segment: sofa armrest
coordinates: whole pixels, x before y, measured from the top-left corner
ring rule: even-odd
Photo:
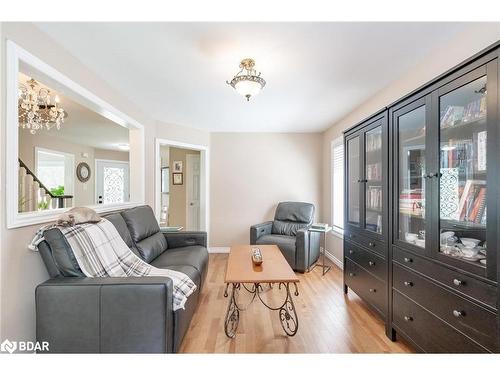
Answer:
[[[254,225],[250,227],[250,244],[254,245],[259,237],[263,236],[264,235],[271,234],[272,229],[273,221],[268,221],[266,222]]]
[[[173,344],[172,280],[165,277],[126,277],[124,278],[61,278],[51,279],[37,286],[35,293],[36,309],[36,335],[38,341],[45,341],[49,343],[49,352],[98,353],[135,353],[172,352]]]
[[[304,272],[319,258],[320,238],[321,234],[318,232],[311,232],[306,228],[302,228],[297,231],[296,240],[296,270],[300,272]]]
[[[200,246],[207,247],[207,232],[197,231],[181,231],[177,232],[163,232],[168,244],[168,248],[174,248],[197,245]]]

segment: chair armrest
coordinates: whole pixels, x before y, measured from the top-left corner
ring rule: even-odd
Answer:
[[[305,272],[308,268],[311,265],[317,260],[319,256],[320,238],[320,232],[311,232],[306,228],[302,228],[297,230],[296,239],[296,270],[300,272]]]
[[[266,222],[254,225],[250,227],[250,244],[254,245],[259,237],[263,236],[264,235],[271,234],[272,229],[273,221],[268,221]]]
[[[168,244],[168,248],[174,248],[197,245],[200,246],[207,247],[207,233],[200,231],[181,231],[177,232],[163,232]]]
[[[173,285],[171,279],[163,277],[85,278],[68,278],[51,279],[37,286],[35,293],[36,309],[36,336],[38,341],[48,341],[49,351],[53,353],[71,352],[76,353],[158,353],[173,352],[173,324],[172,297]]]

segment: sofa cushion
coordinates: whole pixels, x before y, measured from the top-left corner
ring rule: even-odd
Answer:
[[[149,263],[156,258],[167,249],[167,242],[164,235],[160,232],[160,228],[152,210],[150,206],[140,206],[122,212],[121,214],[126,222],[128,228],[132,239],[135,244],[142,259]]]
[[[291,236],[295,236],[297,235],[297,231],[308,226],[308,224],[306,223],[295,222],[289,221],[275,220],[273,221],[272,230],[272,234],[281,235]]]
[[[258,244],[264,244],[277,245],[281,251],[285,258],[292,268],[295,268],[296,250],[296,237],[292,236],[280,235],[270,234],[272,235],[264,235],[258,238],[256,242]]]
[[[127,245],[134,253],[136,255],[142,258],[142,257],[132,240],[131,236],[126,223],[123,217],[120,213],[113,213],[104,217],[108,220],[113,224],[124,241]]]
[[[312,223],[314,218],[314,205],[309,203],[297,202],[280,202],[277,207],[276,210],[272,228],[272,234],[292,236],[296,236],[298,230],[306,227]]]
[[[44,232],[44,237],[50,248],[52,253],[52,257],[54,262],[62,275],[66,277],[82,277],[86,276],[82,272],[78,264],[71,248],[61,231],[57,227]]]
[[[201,246],[189,246],[185,247],[168,249],[153,261],[150,264],[159,268],[168,268],[175,269],[172,267],[183,266],[190,266],[195,268],[200,273],[201,283],[203,282],[207,268],[208,260],[208,252],[206,248]]]
[[[310,203],[296,202],[280,202],[276,209],[275,216],[274,220],[297,222],[302,223],[306,223],[312,224],[314,216],[314,205]]]

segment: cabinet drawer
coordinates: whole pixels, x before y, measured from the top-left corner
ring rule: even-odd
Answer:
[[[413,270],[424,274],[434,280],[439,282],[456,291],[496,309],[497,290],[495,286],[491,285],[459,272],[450,269],[434,262],[430,261],[406,251],[393,247],[393,260]]]
[[[344,244],[344,255],[367,270],[371,273],[379,278],[383,281],[386,281],[386,271],[387,265],[386,261],[382,257],[378,256],[371,252],[354,245],[351,243],[346,241]]]
[[[410,338],[418,346],[425,352],[436,353],[468,353],[487,352],[487,351],[434,315],[401,294],[397,291],[393,291],[393,324],[397,331],[400,331]]]
[[[496,315],[477,305],[471,302],[417,274],[398,265],[394,265],[393,272],[393,287],[406,296],[410,298],[454,327],[469,337],[490,350],[495,350],[496,342]]]
[[[363,299],[375,308],[381,315],[385,316],[386,312],[386,284],[372,275],[362,267],[349,259],[345,259],[344,282],[350,288]]]
[[[373,239],[369,237],[352,231],[345,237],[350,241],[358,245],[360,245],[372,251],[377,253],[385,258],[386,256],[386,244],[381,241]]]

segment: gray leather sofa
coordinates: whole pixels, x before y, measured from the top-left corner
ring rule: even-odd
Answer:
[[[71,352],[76,353],[164,353],[177,352],[197,307],[206,276],[208,263],[207,237],[205,232],[186,232],[162,233],[150,206],[141,206],[104,216],[114,224],[123,239],[134,253],[155,267],[172,269],[185,273],[194,281],[198,288],[188,299],[184,310],[172,311],[172,280],[162,277],[87,278],[81,271],[66,240],[58,229],[51,229],[44,234],[45,240],[39,244],[39,251],[50,275],[51,279],[37,286],[35,294],[36,302],[36,335],[38,341],[48,341],[51,353]]]
[[[304,272],[319,258],[320,234],[315,232],[309,232],[307,229],[313,224],[315,208],[313,204],[300,202],[280,202],[276,208],[274,220],[255,225],[250,228],[250,242],[252,245],[263,244],[272,244],[277,245],[290,265],[295,271]]]

